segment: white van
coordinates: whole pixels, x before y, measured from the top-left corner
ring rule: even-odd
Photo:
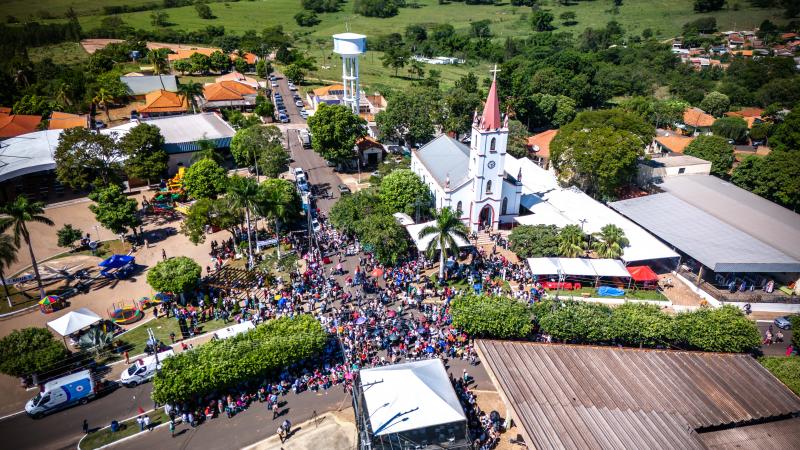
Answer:
[[[152,355],[139,359],[122,372],[120,380],[121,384],[127,387],[134,387],[153,378],[157,370],[161,368],[161,364],[164,359],[174,356],[174,351],[172,349],[159,353],[156,355]],[[158,364],[155,363],[157,358]]]
[[[47,382],[42,386],[39,394],[34,398],[28,401],[25,406],[25,411],[31,416],[35,418],[66,408],[76,403],[85,404],[96,396],[96,384],[89,369],[79,372],[61,377]]]

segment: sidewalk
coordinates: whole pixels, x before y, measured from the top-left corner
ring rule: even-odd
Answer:
[[[274,449],[295,450],[315,450],[323,448],[329,450],[350,450],[356,448],[357,442],[357,429],[354,422],[354,414],[352,408],[348,408],[341,411],[335,411],[303,423],[293,425],[291,435],[283,444],[277,434],[242,450],[270,450]]]

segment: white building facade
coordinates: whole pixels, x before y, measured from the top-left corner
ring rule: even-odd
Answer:
[[[470,147],[446,135],[442,135],[412,153],[411,168],[431,190],[435,207],[439,209],[450,207],[472,231],[497,230],[500,224],[510,223],[519,215],[520,201],[522,191],[521,172],[510,174],[505,171],[505,163],[508,135],[507,119],[501,122],[496,84],[493,81],[482,115],[474,119]]]

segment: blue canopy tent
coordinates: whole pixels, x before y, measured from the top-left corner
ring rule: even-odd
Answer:
[[[103,267],[100,274],[107,278],[116,279],[126,278],[133,270],[135,261],[135,257],[128,255],[123,255],[115,254],[98,264],[98,266]]]

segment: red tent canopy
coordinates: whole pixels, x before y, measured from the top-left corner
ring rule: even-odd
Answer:
[[[648,266],[628,266],[627,269],[633,279],[638,282],[658,281],[658,277],[656,273]]]

